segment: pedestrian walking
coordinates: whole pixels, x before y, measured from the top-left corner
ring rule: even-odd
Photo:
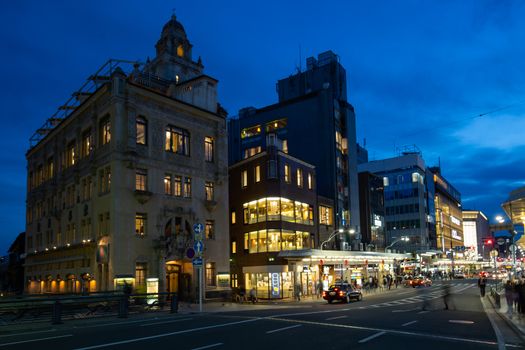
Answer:
[[[444,288],[443,301],[445,306],[444,308],[445,310],[449,310],[450,298],[450,287],[449,283],[445,283]]]
[[[317,284],[317,297],[318,299],[322,297],[323,290],[323,286],[322,281],[319,281]]]
[[[301,286],[297,284],[296,286],[295,284],[294,290],[294,294],[295,300],[300,301],[301,297]]]
[[[507,314],[512,317],[513,309],[513,291],[514,287],[512,282],[509,278],[506,283],[504,289],[505,287],[505,296],[507,303]]]
[[[257,301],[256,291],[255,287],[252,287],[252,288],[249,293],[250,301],[251,299],[252,304],[255,304]]]
[[[482,298],[483,297],[485,296],[486,282],[486,278],[483,276],[481,276],[478,280],[478,286],[480,290],[480,294]]]

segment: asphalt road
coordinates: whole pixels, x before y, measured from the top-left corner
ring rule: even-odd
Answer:
[[[306,301],[291,303],[268,309],[266,305],[241,305],[233,311],[211,313],[164,315],[155,318],[109,319],[93,320],[79,324],[74,322],[37,331],[0,335],[0,348],[17,349],[146,349],[264,349],[268,350],[277,349],[447,349],[455,345],[463,350],[473,349],[503,349],[506,342],[506,349],[522,348],[521,339],[496,315],[491,315],[492,322],[483,307],[475,280],[458,280],[450,282],[449,310],[444,310],[444,282],[435,282],[431,288],[401,288],[379,295],[365,295],[363,301],[346,304],[329,304],[322,300]],[[496,323],[496,332],[492,323]]]

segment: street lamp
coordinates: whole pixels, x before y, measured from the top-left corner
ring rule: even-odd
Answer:
[[[393,241],[390,245],[385,248],[385,252],[388,248],[389,250],[392,246],[401,241],[407,242],[411,239],[410,238],[406,236],[403,236]]]
[[[321,243],[320,248],[322,251],[324,246],[324,245],[330,241],[332,239],[339,234],[342,234],[344,231],[343,227],[338,229],[332,232],[328,238],[329,239],[327,239]]]

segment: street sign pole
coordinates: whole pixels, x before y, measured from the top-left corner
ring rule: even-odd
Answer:
[[[194,258],[193,263],[196,267],[198,271],[199,301],[199,312],[202,313],[203,291],[204,284],[203,281],[203,268],[204,260],[203,255],[204,245],[202,241],[202,234],[204,230],[204,226],[199,223],[193,224],[194,238],[194,249],[196,253],[196,257]]]
[[[198,268],[199,270],[199,312],[202,313],[202,309],[203,293],[203,267],[202,265]],[[203,260],[203,265],[204,263],[204,258]]]

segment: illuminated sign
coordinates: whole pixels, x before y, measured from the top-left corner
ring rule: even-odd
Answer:
[[[280,278],[279,273],[271,273],[271,293],[272,297],[279,297],[280,295]]]
[[[459,239],[460,241],[461,237],[458,233],[457,230],[452,229],[454,230],[451,231],[452,234],[452,238],[457,239]]]
[[[451,215],[450,218],[453,224],[454,223],[456,225],[461,225],[461,221],[457,218]]]

